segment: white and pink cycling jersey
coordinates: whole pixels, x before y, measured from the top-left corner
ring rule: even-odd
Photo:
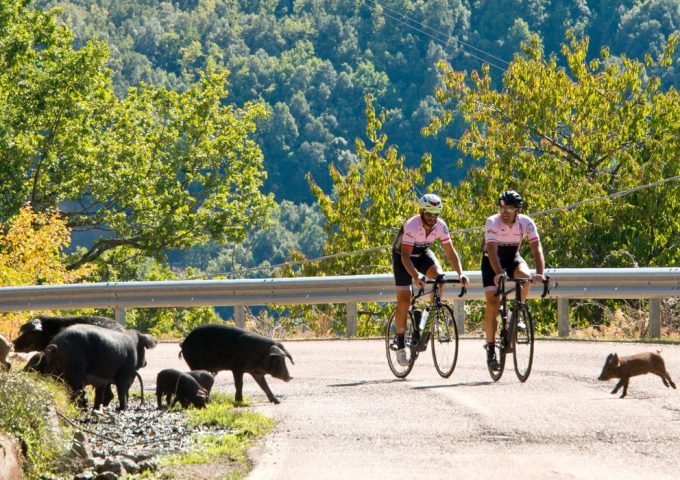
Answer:
[[[520,245],[526,237],[530,243],[539,240],[539,237],[536,226],[531,218],[523,214],[518,214],[512,226],[507,226],[502,220],[500,214],[495,214],[487,218],[485,228],[485,242],[496,242],[500,247],[514,247],[518,250]]]
[[[402,245],[412,246],[413,250],[410,256],[419,256],[438,239],[444,244],[451,243],[451,240],[448,228],[445,222],[439,218],[429,235],[426,235],[425,230],[420,215],[416,215],[405,222],[394,243],[393,247],[396,252],[400,254]]]

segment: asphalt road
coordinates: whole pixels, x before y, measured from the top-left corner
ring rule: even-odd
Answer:
[[[616,381],[600,382],[596,380],[608,353],[629,354],[660,349],[671,377],[680,382],[680,345],[667,345],[550,341],[537,341],[534,367],[527,383],[518,382],[510,363],[498,384],[489,380],[481,339],[463,339],[458,364],[450,379],[442,379],[436,374],[429,351],[421,357],[406,381],[394,378],[387,366],[382,340],[285,341],[296,363],[289,368],[294,379],[287,383],[267,376],[271,390],[282,400],[280,405],[270,404],[252,378],[245,376],[244,394],[253,402],[251,408],[277,420],[276,430],[249,451],[255,465],[248,479],[464,479],[513,478],[532,479],[680,479],[680,391],[666,388],[658,376],[648,375],[632,378],[626,399],[609,394]],[[178,344],[162,344],[147,353],[148,366],[141,370],[147,389],[154,389],[156,373],[163,368],[187,368],[177,357]],[[229,371],[218,374],[214,388],[233,394],[233,380]]]

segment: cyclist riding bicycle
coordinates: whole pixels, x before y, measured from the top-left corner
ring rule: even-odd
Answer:
[[[543,280],[544,264],[544,257],[541,243],[535,224],[531,218],[521,213],[523,205],[523,200],[520,194],[512,190],[508,190],[500,194],[497,201],[499,212],[487,218],[485,228],[485,235],[481,268],[486,303],[485,314],[485,330],[487,357],[487,364],[492,370],[501,368],[495,355],[494,342],[497,326],[497,314],[500,307],[500,299],[496,294],[500,279],[504,272],[511,278],[530,278],[531,274],[527,264],[520,254],[520,247],[525,237],[528,240],[536,266],[536,274],[533,279],[533,284]],[[522,301],[526,300],[530,286],[528,282],[522,289],[521,294]]]
[[[406,221],[400,230],[394,242],[392,250],[393,260],[393,270],[396,288],[397,304],[395,316],[397,349],[397,362],[405,367],[409,362],[405,347],[404,337],[406,328],[407,315],[411,299],[413,281],[417,284],[418,288],[423,288],[425,277],[434,278],[439,274],[443,274],[440,263],[430,248],[437,238],[441,241],[445,253],[451,265],[458,274],[462,285],[467,286],[468,280],[462,273],[460,258],[452,243],[446,223],[439,216],[443,206],[441,198],[431,192],[422,196],[418,201],[420,213]]]

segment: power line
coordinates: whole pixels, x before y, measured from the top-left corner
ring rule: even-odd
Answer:
[[[451,36],[434,28],[423,24],[407,15],[403,14],[383,5],[379,4],[373,0],[362,0],[362,2],[367,8],[373,6],[377,5],[384,9],[383,15],[431,38],[446,47],[454,46],[449,40],[445,40],[435,36],[423,29],[429,29],[440,35],[451,38]],[[509,65],[508,62],[496,56],[462,41],[457,37],[455,37],[457,42],[469,48],[473,49],[499,61]],[[503,72],[508,71],[504,68],[499,66],[488,60],[475,55],[460,48],[465,55],[472,57],[497,69]],[[418,25],[423,28],[418,28],[394,15],[400,16]],[[376,5],[369,5],[365,2],[372,2]]]
[[[287,266],[300,265],[321,262],[327,260],[346,257],[381,250],[392,247],[392,245],[384,245],[355,251],[353,252],[343,252],[300,261],[287,261],[282,263],[266,266],[255,267],[227,273],[209,274],[183,279],[184,280],[190,280],[202,278],[212,278],[220,276],[231,276],[235,274],[241,276],[244,274],[269,269],[274,269]],[[540,211],[529,214],[527,215],[531,217],[537,217],[563,211],[569,211],[586,204],[622,197],[634,192],[663,185],[670,182],[680,180],[680,175],[679,175],[648,184],[641,185],[613,193],[609,195],[597,197],[573,203],[569,205]],[[477,231],[484,229],[483,225],[478,227],[472,227],[450,231],[451,235],[456,234],[462,235]]]

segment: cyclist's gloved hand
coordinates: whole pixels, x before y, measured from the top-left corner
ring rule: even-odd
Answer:
[[[500,280],[505,274],[506,273],[503,272],[499,273],[494,276],[494,283],[496,287],[498,287],[500,282]]]
[[[425,286],[425,282],[427,278],[424,274],[420,273],[418,273],[418,277],[416,281],[417,284],[420,289],[423,289]]]
[[[542,274],[538,274],[538,273],[534,275],[532,279],[532,283],[536,284],[542,282],[544,279],[544,275]]]
[[[461,274],[460,276],[459,274],[459,279],[462,285],[466,287],[469,286],[469,280],[467,276]]]

